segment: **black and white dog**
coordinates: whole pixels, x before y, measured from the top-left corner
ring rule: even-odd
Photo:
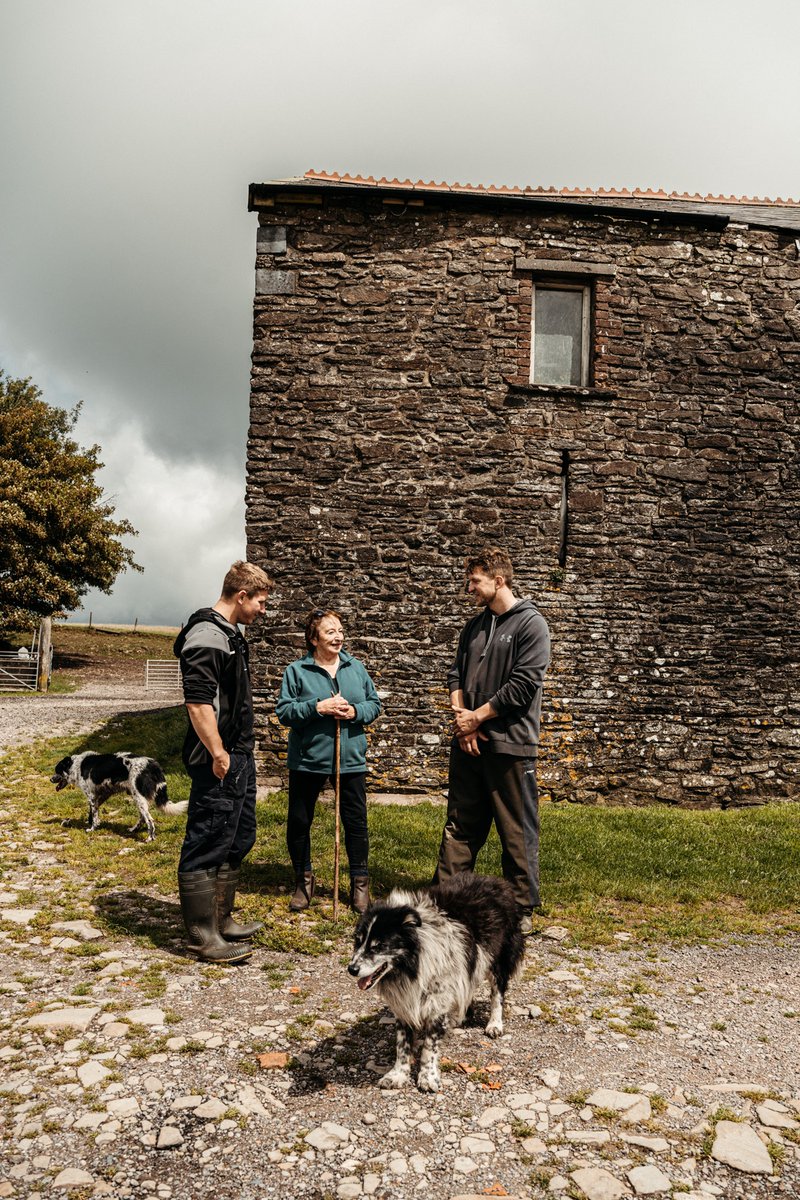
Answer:
[[[490,1013],[485,1033],[493,1039],[503,1034],[503,1003],[507,988],[524,955],[524,939],[520,929],[520,913],[510,886],[501,879],[465,873],[427,890],[411,893],[394,890],[384,902],[376,902],[361,916],[355,931],[353,956],[347,969],[362,991],[374,987],[397,1018],[396,1060],[392,1069],[379,1080],[381,1088],[401,1088],[410,1081],[415,1037],[421,1043],[417,1084],[419,1090],[437,1092],[440,1086],[438,1045],[450,1027],[460,1024],[482,983],[488,979],[491,988]]]
[[[139,819],[130,832],[136,832],[144,825],[148,830],[148,842],[155,838],[155,825],[148,809],[151,804],[168,815],[176,815],[186,811],[189,802],[172,803],[168,801],[166,778],[159,763],[152,758],[134,756],[126,752],[111,754],[84,753],[63,758],[56,766],[51,780],[58,792],[71,783],[83,792],[88,802],[88,830],[98,828],[100,807],[111,795],[126,792],[131,796],[139,812]]]

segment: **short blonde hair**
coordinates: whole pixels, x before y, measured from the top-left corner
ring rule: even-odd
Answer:
[[[274,586],[274,581],[259,566],[243,560],[238,560],[232,564],[225,577],[222,588],[222,594],[223,598],[229,599],[244,590],[249,598],[261,591],[269,592]]]

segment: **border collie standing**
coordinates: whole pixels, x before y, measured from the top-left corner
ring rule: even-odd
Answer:
[[[460,1024],[481,984],[488,979],[491,987],[490,1013],[485,1033],[494,1039],[503,1033],[503,1002],[508,985],[525,954],[519,912],[512,890],[504,880],[464,873],[424,891],[412,893],[394,890],[385,901],[374,903],[358,921],[354,937],[354,952],[348,969],[362,991],[374,987],[397,1018],[396,1063],[378,1083],[384,1088],[401,1088],[410,1081],[415,1037],[420,1042],[418,1089],[435,1093],[440,1088],[439,1043],[451,1026]]]
[[[176,815],[186,811],[189,802],[172,803],[168,801],[166,778],[159,763],[151,758],[133,756],[126,752],[103,754],[85,752],[77,755],[64,757],[56,766],[51,780],[58,792],[70,784],[79,788],[88,800],[88,831],[98,828],[100,807],[111,795],[127,791],[139,811],[139,820],[129,831],[135,834],[144,824],[148,832],[148,842],[155,839],[155,825],[149,811],[150,804],[168,815]]]

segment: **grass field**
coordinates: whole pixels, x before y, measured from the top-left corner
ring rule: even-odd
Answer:
[[[613,942],[615,932],[625,931],[642,940],[707,940],[730,934],[800,931],[800,806],[700,812],[658,808],[595,808],[563,804],[542,805],[542,891],[545,905],[535,925],[565,924],[575,941],[586,945]],[[83,743],[56,740],[17,751],[1,760],[0,804],[11,809],[5,818],[6,862],[27,860],[32,841],[56,842],[63,875],[50,912],[36,918],[44,932],[50,920],[85,914],[87,883],[102,918],[159,943],[171,940],[178,929],[175,871],[185,818],[156,818],[158,833],[152,844],[128,833],[136,814],[125,797],[113,798],[106,807],[107,822],[91,837],[84,832],[84,801],[74,788],[56,794],[48,779],[59,756],[82,749],[122,749],[154,755],[165,767],[171,800],[188,798],[189,782],[179,761],[186,716],[181,706],[117,718]],[[330,806],[320,805],[313,829],[315,865],[323,894],[302,919],[289,915],[287,893],[292,880],[284,845],[286,795],[277,792],[258,804],[258,841],[243,869],[241,901],[245,915],[261,917],[267,926],[260,940],[271,948],[319,952],[337,932],[331,920],[333,818]],[[396,884],[411,886],[431,880],[444,816],[443,808],[425,803],[413,806],[377,805],[369,808],[373,889],[380,895]],[[500,873],[499,843],[493,835],[478,861],[479,871]],[[353,921],[346,909],[337,930],[347,933]],[[343,893],[347,863],[343,856]]]

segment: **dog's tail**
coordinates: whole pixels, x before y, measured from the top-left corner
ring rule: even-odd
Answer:
[[[186,812],[188,808],[188,801],[175,802],[170,802],[168,798],[166,778],[163,777],[157,782],[154,793],[154,801],[157,809],[167,815],[179,815]]]

